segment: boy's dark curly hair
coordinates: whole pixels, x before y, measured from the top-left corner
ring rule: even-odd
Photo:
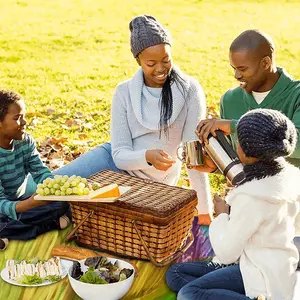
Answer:
[[[8,112],[9,106],[14,103],[22,99],[22,97],[18,94],[17,93],[12,91],[0,90],[0,121],[3,121],[5,116]]]

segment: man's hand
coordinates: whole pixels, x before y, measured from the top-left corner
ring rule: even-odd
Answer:
[[[160,149],[154,149],[152,150],[147,150],[146,153],[146,161],[151,164],[157,169],[163,171],[165,171],[169,169],[176,161],[168,154],[162,150]]]
[[[198,125],[196,129],[196,133],[200,141],[200,143],[208,143],[208,135],[211,133],[215,138],[216,134],[215,131],[217,130],[221,130],[225,135],[229,135],[231,132],[230,126],[231,124],[231,120],[227,120],[212,118],[214,119],[206,119],[201,121]]]
[[[229,213],[229,206],[219,195],[215,194],[214,197],[213,201],[214,207],[214,215],[217,216],[222,213],[230,214]]]

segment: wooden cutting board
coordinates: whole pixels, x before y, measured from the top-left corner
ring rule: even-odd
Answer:
[[[34,200],[56,201],[64,201],[73,202],[71,201],[80,202],[100,202],[111,203],[116,201],[119,197],[101,198],[96,198],[92,199],[89,195],[85,195],[81,196],[77,195],[61,196],[57,196],[53,195],[45,196],[36,195],[35,197],[34,195]],[[119,188],[121,196],[125,193],[131,189],[131,187],[125,186],[119,186]]]

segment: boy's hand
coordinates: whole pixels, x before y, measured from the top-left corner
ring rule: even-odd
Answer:
[[[34,200],[34,196],[37,194],[32,195],[30,198],[26,199],[29,200],[30,200],[30,204],[34,206],[35,207],[47,205],[51,202],[43,200]]]
[[[34,198],[35,194],[29,198],[21,201],[16,204],[16,212],[18,213],[26,211],[36,207],[48,205],[49,203],[49,201],[39,200],[34,200]]]
[[[152,150],[147,150],[146,153],[146,161],[151,164],[157,169],[163,171],[165,171],[169,169],[176,161],[168,154],[162,150],[160,149],[154,149]]]
[[[214,118],[212,119],[206,119],[201,121],[198,125],[196,129],[196,133],[200,141],[200,143],[208,143],[208,135],[211,133],[215,138],[216,134],[215,131],[217,130],[221,130],[225,135],[229,135],[231,132],[230,124],[231,126],[231,120],[218,119]]]
[[[214,207],[214,215],[217,216],[222,213],[230,214],[229,213],[229,206],[219,195],[215,194],[214,197],[213,201]]]

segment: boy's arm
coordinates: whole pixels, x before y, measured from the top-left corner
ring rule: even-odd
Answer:
[[[5,194],[4,188],[3,188],[1,180],[0,181],[0,213],[5,215],[15,220],[17,219],[16,210],[16,204],[19,202],[17,201],[10,201]]]
[[[43,182],[43,180],[49,177],[53,177],[53,176],[50,170],[45,166],[40,157],[40,155],[36,147],[34,139],[30,136],[29,141],[29,148],[28,153],[29,151],[28,162],[29,170],[28,170],[32,176],[35,183],[39,184],[39,183]]]
[[[31,197],[25,200],[19,201],[17,203],[15,207],[16,212],[19,213],[41,206],[48,205],[49,203],[49,201],[38,200],[34,200],[34,196],[36,195],[32,195]]]
[[[17,220],[17,213],[23,212],[36,207],[45,205],[49,204],[49,201],[43,201],[39,200],[39,201],[33,199],[34,195],[29,198],[25,200],[19,201],[13,201],[9,200],[5,194],[4,188],[3,188],[1,180],[0,181],[0,213],[5,215],[14,220]]]
[[[214,251],[218,259],[224,264],[230,264],[236,262],[240,257],[248,241],[257,230],[264,219],[263,212],[259,201],[246,195],[238,195],[231,207],[230,215],[223,213],[213,220],[210,226],[209,233],[210,240]]]

